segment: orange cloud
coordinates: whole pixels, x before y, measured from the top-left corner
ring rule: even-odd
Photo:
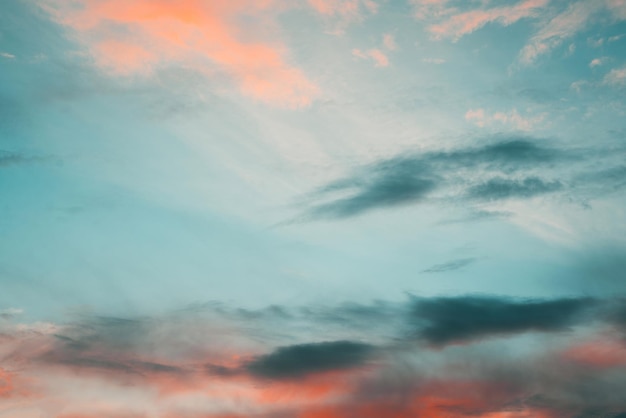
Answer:
[[[275,27],[273,17],[280,8],[276,0],[239,0],[223,1],[179,0],[78,0],[71,2],[60,0],[47,0],[43,5],[58,22],[72,29],[80,41],[87,46],[97,67],[110,74],[118,76],[148,75],[157,68],[175,64],[202,72],[208,76],[224,73],[237,83],[243,94],[264,102],[292,108],[308,106],[315,98],[319,90],[301,70],[288,62],[286,47],[277,40],[258,41],[269,38],[267,27]]]

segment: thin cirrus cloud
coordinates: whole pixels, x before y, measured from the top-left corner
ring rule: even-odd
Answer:
[[[219,72],[227,74],[239,87],[242,93],[259,101],[291,108],[308,106],[318,94],[318,87],[301,70],[289,61],[286,47],[278,40],[259,41],[264,36],[258,31],[247,30],[244,24],[246,17],[253,17],[271,25],[276,25],[273,17],[280,9],[280,5],[274,0],[261,1],[241,0],[230,2],[169,1],[165,0],[154,1],[142,0],[130,2],[119,0],[81,0],[71,3],[55,0],[49,0],[41,4],[61,24],[67,26],[88,49],[93,57],[94,64],[103,71],[114,76],[147,75],[160,66],[182,65],[209,75]]]
[[[385,67],[389,66],[389,60],[386,54],[382,50],[374,48],[369,50],[365,51],[358,49],[353,49],[352,52],[353,55],[359,58],[373,61],[376,67]]]
[[[580,1],[568,5],[567,8],[555,16],[544,25],[540,29],[529,41],[520,52],[519,57],[520,63],[528,65],[534,63],[541,55],[545,55],[560,45],[567,39],[571,38],[587,28],[596,16],[604,12],[610,17],[608,21],[622,21],[626,19],[626,4],[620,0],[603,0],[594,2]]]
[[[616,299],[566,298],[528,300],[504,297],[467,295],[455,297],[411,298],[408,302],[384,303],[304,309],[275,307],[254,312],[231,309],[186,310],[158,317],[130,318],[104,318],[83,316],[71,324],[20,323],[17,317],[0,323],[5,338],[1,340],[0,397],[4,411],[19,417],[33,411],[54,416],[144,416],[149,413],[158,418],[181,417],[314,417],[447,416],[468,415],[486,418],[508,414],[513,406],[520,416],[575,417],[592,409],[601,416],[615,417],[626,410],[624,397],[613,395],[626,389],[621,371],[626,367],[625,344],[615,334],[610,337],[584,331],[586,324],[602,324],[618,333],[625,331],[623,320],[624,301]],[[275,330],[340,330],[356,339],[302,343],[311,333],[285,335]],[[508,353],[515,345],[511,338],[522,335],[543,341],[539,348]],[[272,348],[276,341],[287,338],[296,342]]]
[[[527,0],[511,6],[496,7],[488,9],[481,9],[452,14],[451,16],[446,18],[443,22],[428,26],[428,30],[434,37],[439,39],[448,38],[456,40],[492,22],[497,22],[505,26],[510,25],[522,19],[537,16],[540,9],[544,7],[548,4],[548,0]],[[431,2],[430,6],[439,5],[442,3]]]
[[[417,20],[436,20],[426,28],[435,39],[449,39],[457,41],[490,23],[497,23],[503,26],[509,26],[523,19],[537,19],[546,15],[550,17],[544,21],[540,21],[538,25],[539,29],[530,38],[519,54],[518,62],[523,65],[529,65],[535,62],[540,56],[545,55],[585,29],[592,23],[594,18],[605,12],[609,17],[608,21],[619,22],[626,19],[626,5],[620,0],[581,1],[564,3],[565,7],[561,9],[548,0],[524,0],[512,5],[484,8],[461,9],[460,4],[447,0],[413,0]]]

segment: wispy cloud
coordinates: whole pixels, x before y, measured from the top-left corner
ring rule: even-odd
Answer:
[[[378,49],[370,49],[366,51],[363,51],[359,49],[353,49],[352,52],[353,55],[361,59],[367,59],[373,61],[376,67],[385,67],[389,66],[389,60],[386,54],[382,50]]]
[[[377,209],[388,208],[428,201],[436,191],[440,200],[447,190],[451,197],[470,199],[495,200],[511,198],[528,198],[541,194],[558,191],[561,187],[560,183],[532,177],[521,179],[517,178],[493,178],[489,173],[519,173],[571,159],[569,153],[542,146],[529,140],[516,138],[474,148],[463,148],[451,151],[432,152],[384,160],[358,170],[352,175],[329,184],[311,195],[312,200],[322,202],[311,205],[306,211],[305,218],[322,219],[338,219],[355,216]],[[472,178],[463,176],[464,170],[472,170]]]
[[[524,18],[535,17],[539,15],[539,10],[548,4],[548,0],[526,0],[514,5],[484,9],[473,10],[459,13],[455,13],[442,22],[429,26],[428,30],[435,38],[449,38],[456,40],[481,28],[491,22],[497,22],[504,26],[510,25]],[[440,3],[431,3],[431,5],[437,5]]]
[[[553,18],[538,31],[530,40],[520,53],[519,57],[521,64],[531,64],[540,56],[548,53],[553,49],[561,45],[563,41],[573,36],[585,28],[594,14],[603,8],[603,1],[593,2],[580,1],[570,4],[564,11]]]
[[[473,199],[486,200],[500,200],[512,198],[530,198],[536,196],[554,192],[562,189],[563,185],[558,181],[548,181],[535,177],[529,177],[522,179],[509,179],[498,177],[490,179],[483,183],[472,186],[468,190],[468,197]]]
[[[477,109],[471,109],[466,112],[465,119],[480,127],[484,127],[496,125],[507,125],[521,131],[530,131],[537,127],[545,118],[545,114],[533,116],[528,115],[526,116],[521,115],[516,108],[506,112],[498,111],[490,113],[484,109],[479,108]]]
[[[626,86],[626,66],[619,68],[615,68],[609,71],[604,78],[603,81],[604,84],[614,86]]]

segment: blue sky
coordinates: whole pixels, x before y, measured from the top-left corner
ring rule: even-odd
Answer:
[[[102,344],[88,361],[69,363],[61,342],[85,338],[85,329],[100,331],[98,318],[116,318],[168,329],[183,321],[182,333],[196,333],[208,323],[224,323],[215,340],[239,338],[228,351],[255,358],[235,366],[221,359],[227,387],[253,385],[255,380],[313,373],[305,367],[285,372],[281,355],[323,363],[332,352],[339,358],[320,371],[358,370],[371,351],[379,354],[375,379],[391,379],[399,358],[438,356],[441,365],[463,356],[485,356],[496,334],[508,353],[527,346],[545,353],[575,352],[574,361],[591,364],[585,354],[602,335],[614,345],[596,350],[596,363],[618,367],[612,387],[622,387],[626,360],[622,329],[597,311],[562,341],[551,333],[570,324],[560,316],[547,324],[465,325],[475,336],[451,339],[452,351],[429,351],[429,328],[422,328],[416,353],[391,344],[398,334],[347,326],[368,319],[343,308],[356,306],[394,324],[415,310],[428,321],[440,307],[484,319],[473,307],[513,315],[550,317],[553,304],[565,316],[561,303],[591,299],[612,313],[624,296],[626,259],[626,165],[626,3],[622,0],[581,1],[327,0],[239,0],[231,2],[144,0],[19,0],[3,6],[0,21],[0,307],[4,335],[12,335],[0,376],[12,390],[0,391],[0,416],[100,417],[155,416],[279,416],[253,396],[247,405],[232,404],[228,390],[207,404],[168,398],[150,411],[140,409],[148,393],[118,394],[119,381],[100,372],[117,361],[138,370],[149,362],[179,367],[197,360],[176,351],[186,344],[165,332],[163,353],[141,351],[155,344],[154,329],[130,343],[108,329],[89,340]],[[508,416],[492,402],[473,415],[487,417],[578,416],[591,410],[617,417],[626,410],[623,401],[606,399],[603,407],[586,405],[565,389],[549,402]],[[280,406],[284,416],[327,417],[358,410],[363,388],[344,406],[326,398]],[[107,389],[98,400],[114,409],[90,410],[67,391],[82,378],[71,373],[83,367]],[[68,382],[64,389],[21,388],[21,379],[50,382],[57,372]],[[25,360],[11,355],[33,332],[44,341]],[[287,312],[283,338],[274,338],[267,308]],[[259,336],[246,327],[241,312],[257,312]],[[342,325],[329,331],[321,317],[345,315]],[[398,416],[434,413],[407,405]],[[153,383],[132,381],[139,392]],[[120,337],[128,348],[112,350]],[[341,363],[346,352],[355,362]],[[204,350],[214,343],[201,341]]]

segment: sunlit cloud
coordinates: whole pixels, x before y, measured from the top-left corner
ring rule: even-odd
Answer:
[[[70,28],[79,42],[88,49],[96,66],[104,72],[116,76],[148,76],[159,68],[175,65],[193,69],[213,78],[223,72],[238,85],[243,94],[263,102],[294,108],[308,106],[318,94],[318,88],[297,66],[290,62],[288,50],[278,37],[255,25],[244,25],[245,19],[254,19],[260,25],[276,26],[273,16],[281,10],[277,1],[243,1],[210,3],[188,0],[175,2],[166,0],[156,1],[142,0],[130,3],[119,0],[81,0],[72,3],[50,0],[42,4],[58,22]]]
[[[430,25],[428,29],[431,34],[436,38],[449,38],[453,40],[457,40],[464,36],[481,28],[491,22],[497,22],[504,26],[510,25],[522,19],[532,17],[538,16],[539,10],[547,5],[549,0],[527,0],[511,6],[505,6],[488,9],[484,9],[474,10],[453,14],[441,23]]]

